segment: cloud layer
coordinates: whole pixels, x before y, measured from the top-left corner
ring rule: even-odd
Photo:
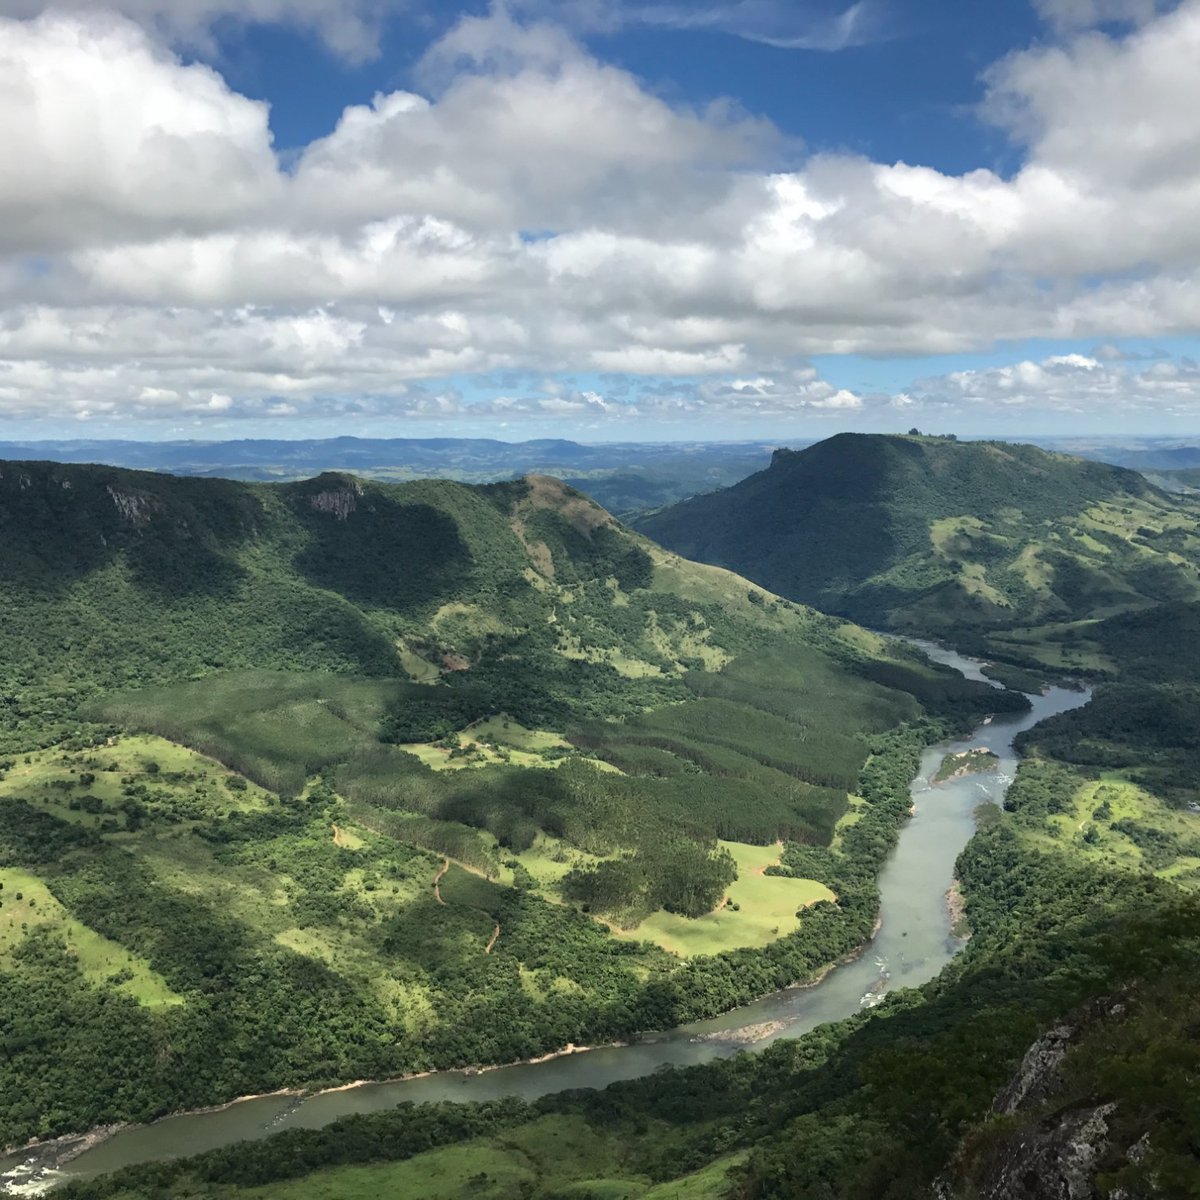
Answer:
[[[0,83],[0,156],[21,168],[0,173],[0,413],[25,418],[392,412],[416,415],[685,417],[701,408],[758,418],[860,409],[875,402],[812,377],[803,360],[815,354],[934,354],[983,348],[1002,338],[1114,339],[1195,332],[1200,316],[1200,0],[1160,14],[1152,4],[1042,1],[1047,16],[1066,30],[1119,16],[1136,22],[1119,38],[1083,29],[996,63],[985,76],[983,112],[1023,149],[1023,166],[1009,178],[984,169],[956,177],[917,165],[824,155],[792,168],[796,148],[731,104],[693,109],[653,94],[631,74],[593,58],[563,27],[497,12],[463,20],[425,55],[417,91],[391,93],[345,111],[336,127],[284,167],[273,149],[266,106],[235,93],[212,68],[184,64],[152,32],[170,18],[199,36],[222,7],[216,0],[177,5],[125,0],[122,14],[80,10],[28,16],[20,0],[1,0]],[[1192,380],[1065,361],[1014,366],[1012,378],[957,376],[887,403],[1007,404],[1019,393],[1052,405],[1197,404]],[[434,380],[507,371],[646,377],[631,393],[495,397],[477,409]],[[256,0],[245,12],[324,27],[339,11],[368,37],[381,6],[335,7],[316,0]],[[710,11],[764,22],[770,6],[730,5]],[[663,24],[684,11],[657,5]]]

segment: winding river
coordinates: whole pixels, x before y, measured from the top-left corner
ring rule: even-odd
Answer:
[[[565,1089],[595,1088],[648,1074],[663,1065],[688,1066],[737,1052],[750,1039],[755,1050],[781,1038],[792,1038],[877,1002],[888,989],[920,985],[935,976],[963,944],[952,934],[947,899],[957,857],[973,833],[977,806],[1002,800],[1017,766],[1012,738],[1046,717],[1086,704],[1090,692],[1054,688],[1033,700],[1029,714],[1003,714],[980,725],[971,738],[928,748],[911,788],[915,809],[881,875],[881,924],[875,938],[856,959],[834,969],[815,987],[787,989],[711,1020],[647,1036],[632,1043],[479,1072],[448,1071],[397,1082],[371,1083],[303,1097],[279,1095],[243,1100],[218,1111],[177,1115],[145,1126],[127,1127],[55,1170],[31,1152],[0,1160],[0,1194],[15,1168],[25,1195],[62,1180],[84,1178],[136,1163],[192,1154],[242,1140],[259,1139],[286,1128],[319,1127],[347,1114],[384,1110],[404,1101],[480,1101],[514,1094],[529,1099]],[[928,782],[949,750],[990,749],[1000,760],[994,773],[954,778],[933,788]],[[918,642],[925,653],[975,679],[983,679],[978,663],[932,643]]]

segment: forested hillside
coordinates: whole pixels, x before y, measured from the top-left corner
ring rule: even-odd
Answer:
[[[1025,760],[1000,812],[992,808],[957,865],[972,939],[940,977],[919,989],[893,992],[879,1007],[801,1038],[703,1067],[667,1071],[603,1091],[480,1105],[442,1105],[352,1117],[315,1132],[296,1130],[258,1144],[226,1148],[183,1163],[131,1168],[110,1180],[66,1190],[68,1197],[251,1200],[400,1193],[448,1198],[620,1197],[624,1200],[911,1200],[1009,1200],[1013,1197],[1182,1198],[1200,1194],[1194,970],[1200,950],[1200,830],[1194,762],[1198,740],[1194,688],[1177,679],[1104,685],[1095,703],[1051,719],[1021,737]]]
[[[907,812],[907,784],[920,744],[983,713],[1028,702],[963,679],[875,636],[772,595],[729,573],[669,556],[564,485],[543,477],[476,488],[443,481],[384,486],[338,475],[288,485],[255,485],[40,463],[0,465],[0,738],[0,1143],[226,1100],[238,1093],[515,1059],[696,1019],[810,975],[862,942],[875,919],[877,872]],[[810,847],[814,878],[739,876],[739,864],[777,862],[781,839]]]
[[[922,989],[895,992],[880,1007],[795,1040],[703,1067],[667,1071],[603,1091],[480,1105],[442,1105],[352,1117],[318,1131],[292,1131],[264,1142],[218,1150],[189,1162],[130,1168],[109,1180],[67,1188],[69,1200],[216,1197],[226,1200],[403,1194],[517,1200],[522,1197],[621,1197],[625,1200],[901,1200],[930,1195],[950,1200],[1008,1200],[1015,1196],[1183,1198],[1198,1192],[1194,964],[1200,951],[1200,911],[1193,892],[1200,856],[1176,798],[1126,770],[1063,758],[1065,723],[1088,720],[1086,708],[1028,734],[1025,762],[1001,814],[994,810],[958,863],[973,937],[949,968]],[[1192,730],[1161,738],[1171,752],[1185,752]]]
[[[951,635],[1096,618],[1159,603],[1200,599],[1200,546],[1194,501],[1162,493],[1134,471],[1054,454],[1029,446],[928,437],[842,434],[798,452],[777,451],[770,468],[722,491],[696,497],[639,520],[637,528],[684,556],[728,567],[785,596],[876,626]]]

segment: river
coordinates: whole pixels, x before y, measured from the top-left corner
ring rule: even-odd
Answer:
[[[53,1172],[29,1153],[0,1160],[0,1193],[14,1168],[30,1167],[23,1179],[31,1194],[54,1182],[90,1177],[136,1163],[198,1153],[237,1141],[262,1138],[286,1128],[317,1128],[345,1115],[386,1109],[404,1101],[481,1101],[514,1094],[529,1099],[566,1089],[595,1088],[649,1074],[663,1065],[690,1066],[739,1051],[736,1031],[760,1025],[771,1031],[753,1042],[754,1050],[781,1038],[794,1038],[823,1023],[838,1020],[875,1003],[891,988],[919,986],[935,976],[963,944],[952,932],[947,900],[957,857],[975,830],[975,810],[985,802],[1000,803],[1016,770],[1015,735],[1047,717],[1086,704],[1090,692],[1055,688],[1032,698],[1030,713],[1000,715],[979,726],[971,738],[928,748],[911,787],[915,808],[881,874],[881,924],[874,939],[856,959],[832,970],[814,987],[787,989],[713,1019],[616,1046],[485,1071],[447,1071],[398,1082],[370,1083],[304,1097],[280,1095],[242,1100],[218,1111],[175,1115],[145,1126],[126,1127]],[[989,749],[1000,758],[994,773],[955,778],[932,788],[928,782],[949,750]],[[930,657],[960,670],[971,679],[983,679],[978,662],[931,643],[917,643]]]

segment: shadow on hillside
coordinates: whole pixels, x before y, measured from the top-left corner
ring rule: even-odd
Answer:
[[[472,577],[473,559],[455,521],[443,511],[426,504],[402,503],[375,491],[356,498],[354,509],[344,516],[313,508],[310,495],[298,494],[294,511],[310,534],[310,543],[293,558],[295,568],[308,582],[357,602],[404,612],[436,600],[452,601]]]
[[[224,481],[175,479],[100,467],[80,467],[46,463],[0,463],[0,580],[41,595],[61,593],[81,579],[122,561],[138,586],[167,599],[193,594],[221,595],[234,587],[246,573],[231,555],[262,523],[262,504],[241,485]]]

